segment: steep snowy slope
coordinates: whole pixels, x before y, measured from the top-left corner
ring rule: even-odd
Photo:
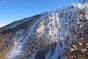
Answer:
[[[67,59],[76,58],[76,59],[81,57],[82,58],[87,58],[88,54],[88,42],[87,38],[88,36],[85,34],[88,34],[87,30],[88,16],[88,8],[86,4],[80,4],[76,3],[78,4],[72,4],[68,6],[60,8],[56,8],[56,9],[49,10],[41,14],[18,21],[12,23],[0,29],[0,59]],[[80,44],[81,46],[81,50],[82,54],[77,53],[80,51]],[[86,46],[83,45],[84,49],[83,50],[81,45],[85,43]],[[84,39],[82,40],[80,42],[80,39]],[[79,43],[79,46],[75,46],[78,45]],[[73,49],[72,47],[73,45]],[[85,56],[84,54],[85,52]]]

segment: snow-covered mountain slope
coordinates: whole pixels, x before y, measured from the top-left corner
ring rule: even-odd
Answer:
[[[47,11],[41,14],[18,21],[12,23],[0,29],[0,59],[70,59],[74,58],[78,59],[80,58],[84,58],[86,59],[88,55],[88,42],[87,37],[88,37],[87,33],[88,27],[87,28],[88,20],[88,8],[86,4],[82,4],[76,3],[78,4],[72,4],[68,6],[63,7],[50,10]]]
[[[0,24],[0,28],[6,26],[8,24]]]

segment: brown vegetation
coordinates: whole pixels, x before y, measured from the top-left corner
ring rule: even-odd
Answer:
[[[69,48],[66,48],[67,53],[65,53],[65,57],[63,58],[68,59],[88,59],[88,18],[87,20],[85,16],[83,16],[83,18],[82,16],[80,20],[79,18],[79,22],[81,23],[78,24],[74,22],[75,23],[71,26],[69,26],[70,31],[72,35],[73,40],[70,42],[68,37],[66,40],[65,41],[66,45],[71,45],[67,47]],[[82,12],[84,11],[79,11],[80,14],[84,15],[86,14]]]
[[[12,34],[6,34],[4,35],[0,34],[0,59],[7,59],[7,55],[12,45],[15,41],[17,38],[17,36],[13,37],[11,41],[6,45],[6,43],[11,35]]]

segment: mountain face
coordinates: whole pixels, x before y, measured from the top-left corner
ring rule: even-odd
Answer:
[[[78,4],[72,4],[68,6],[63,7],[50,10],[47,11],[41,14],[40,14],[27,18],[17,21],[14,22],[1,28],[0,31],[0,59],[87,59],[88,57],[88,5],[86,4],[82,4],[76,3]]]

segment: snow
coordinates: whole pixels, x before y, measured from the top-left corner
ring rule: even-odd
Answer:
[[[70,50],[72,53],[75,49],[74,48],[70,48]]]
[[[30,30],[27,31],[26,33],[28,33],[27,36],[24,38],[23,42],[21,42],[21,40],[20,40],[23,36],[20,37],[20,38],[19,37],[13,46],[15,47],[11,49],[10,53],[8,55],[7,57],[8,57],[8,59],[16,59],[18,55],[21,55],[22,52],[22,49],[24,45],[30,36],[30,35],[32,32],[37,23],[40,22],[44,17],[46,17],[46,16],[43,16],[42,18],[36,21],[36,23],[31,28],[29,28]],[[19,34],[23,32],[18,31]],[[29,32],[29,33],[28,33]],[[25,34],[24,35],[25,35]]]
[[[87,49],[81,49],[81,51],[87,51]]]
[[[0,28],[7,25],[8,24],[0,24]]]
[[[21,55],[22,51],[22,50],[24,46],[27,42],[27,41],[31,35],[32,32],[33,34],[34,30],[35,27],[37,27],[35,26],[39,24],[38,28],[36,29],[37,33],[41,33],[42,37],[43,35],[42,42],[42,43],[38,48],[32,55],[35,59],[36,54],[38,51],[40,47],[44,42],[47,29],[47,27],[49,28],[49,32],[50,44],[50,50],[46,56],[45,55],[45,59],[58,59],[56,58],[60,57],[60,59],[63,54],[65,50],[63,50],[67,47],[64,41],[65,40],[66,40],[65,36],[66,37],[70,35],[70,42],[73,40],[70,32],[68,27],[69,25],[72,26],[76,23],[76,24],[80,23],[79,21],[79,17],[80,15],[78,13],[79,9],[84,10],[82,9],[87,8],[86,6],[88,5],[85,5],[77,3],[78,4],[72,4],[65,7],[58,8],[49,10],[44,13],[48,12],[47,13],[47,14],[42,16],[41,18],[36,21],[33,25],[32,24],[30,29],[30,25],[27,31],[26,29],[26,32],[22,35],[21,35],[24,31],[25,30],[20,30],[17,32],[15,33],[18,33],[19,36],[15,42],[13,46],[13,47],[9,53],[7,57],[9,58],[7,59],[16,59]],[[55,43],[56,43],[56,47],[54,52],[52,56],[52,47],[53,49],[52,44]],[[10,26],[6,29],[10,28],[11,29],[19,25],[18,23],[14,23],[18,25]],[[70,49],[73,53],[75,47],[76,50],[77,48],[77,47],[73,45],[74,48],[70,48]],[[21,39],[25,36],[26,34],[26,36],[21,43]],[[54,40],[55,36],[54,38],[54,34],[56,34],[56,40]],[[81,24],[80,27],[83,27]],[[31,57],[27,58],[30,59],[31,59]],[[25,52],[27,53],[26,49]],[[72,22],[75,21],[75,23]],[[49,17],[48,19],[46,18]],[[87,14],[86,16],[88,16]],[[22,24],[21,22],[20,24]],[[83,49],[82,51],[84,51]],[[26,59],[26,57],[24,58]]]
[[[23,37],[24,36],[20,36],[15,42],[12,49],[11,48],[11,52],[9,52],[8,57],[7,55],[8,59],[16,59],[17,56],[21,55],[22,51],[23,42],[22,44],[21,40]],[[23,31],[19,31],[15,33],[22,34],[23,32]]]
[[[59,55],[59,56],[64,53],[63,52],[64,50],[63,49],[66,48],[66,46],[63,41],[64,40],[64,36],[68,36],[70,33],[69,32],[67,33],[67,32],[65,32],[65,27],[64,26],[67,26],[69,23],[68,23],[70,20],[73,20],[74,18],[75,17],[75,21],[79,16],[75,17],[75,15],[77,15],[76,13],[79,11],[77,10],[79,8],[79,9],[82,9],[86,7],[82,4],[77,3],[77,4],[73,4],[64,8],[64,9],[62,8],[58,10],[59,11],[63,9],[64,10],[64,12],[62,11],[61,12],[63,12],[63,14],[64,15],[63,18],[58,17],[60,15],[59,12],[55,14],[58,14],[58,15],[56,15],[57,17],[53,16],[53,17],[50,17],[50,19],[52,18],[53,19],[53,17],[55,17],[58,25],[58,28],[57,28],[59,32],[58,32],[58,38],[60,38],[58,39],[57,44],[55,51],[52,57],[49,57],[51,54],[52,51],[51,50],[52,47],[50,46],[50,53],[47,54],[46,56],[46,59],[57,59]],[[50,30],[50,45],[52,40],[53,40],[53,26],[55,26],[53,25],[53,26],[52,25],[50,27],[52,29]],[[65,8],[67,8],[73,5],[75,7],[71,9],[65,9]],[[61,50],[60,43],[62,44],[63,48]],[[52,11],[52,12],[55,12],[58,9],[54,10],[54,11],[50,10],[50,12]],[[55,24],[53,23],[54,21],[53,20],[49,22],[52,22],[52,23],[49,24]],[[69,18],[69,15],[73,15],[71,16],[71,19]],[[75,47],[75,49],[77,49],[77,47],[73,45],[73,47]],[[70,49],[72,52],[74,49],[72,48]],[[60,42],[60,39],[62,42]],[[71,12],[70,14],[69,12]],[[54,13],[52,13],[53,15]],[[69,39],[72,40],[72,39]],[[66,17],[68,17],[66,18]],[[63,26],[63,25],[65,25]],[[81,26],[81,27],[83,27]],[[68,13],[68,14],[67,13]],[[66,15],[67,14],[67,15]],[[53,21],[53,22],[52,22]],[[56,24],[56,23],[55,23]]]

